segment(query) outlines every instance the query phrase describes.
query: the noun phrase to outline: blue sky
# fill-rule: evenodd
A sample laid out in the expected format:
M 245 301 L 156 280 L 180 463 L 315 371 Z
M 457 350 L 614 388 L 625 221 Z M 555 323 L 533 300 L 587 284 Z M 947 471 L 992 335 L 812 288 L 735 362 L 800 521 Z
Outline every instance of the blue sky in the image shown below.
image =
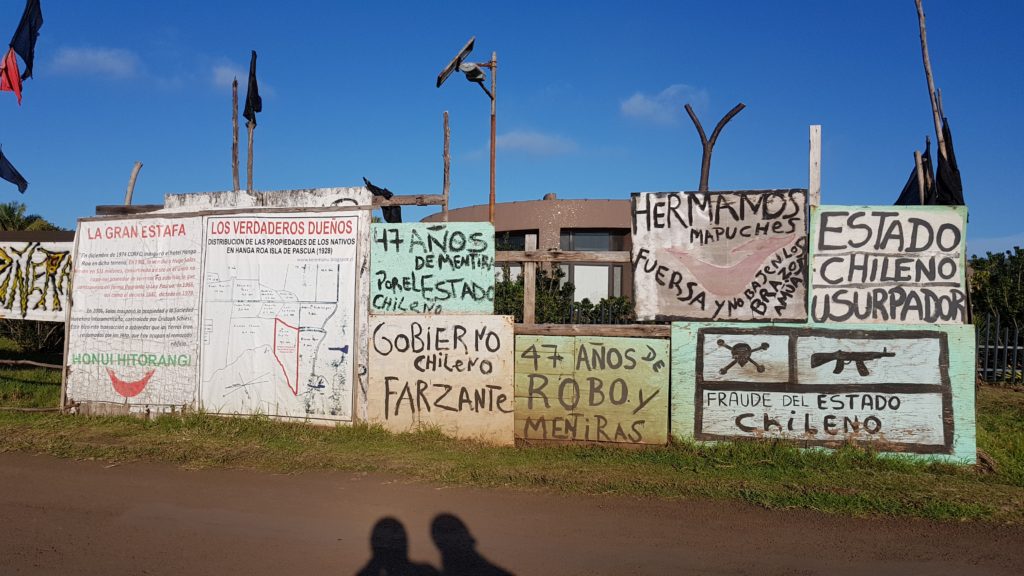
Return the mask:
M 550 191 L 562 198 L 627 198 L 632 191 L 694 190 L 699 181 L 700 145 L 682 105 L 691 101 L 708 131 L 738 101 L 748 106 L 723 130 L 713 155 L 711 190 L 807 187 L 807 125 L 823 125 L 823 202 L 833 204 L 890 204 L 897 196 L 932 128 L 913 0 L 838 2 L 496 2 L 475 4 L 428 2 L 169 2 L 41 0 L 45 21 L 37 46 L 34 77 L 26 82 L 21 108 L 11 93 L 0 93 L 0 142 L 6 155 L 31 183 L 25 195 L 0 181 L 0 199 L 25 201 L 31 210 L 69 228 L 98 204 L 120 203 L 134 161 L 145 162 L 135 192 L 135 203 L 159 203 L 164 193 L 230 189 L 230 77 L 238 74 L 242 101 L 250 48 L 259 52 L 258 75 L 265 106 L 255 135 L 255 186 L 261 190 L 359 185 L 362 175 L 401 194 L 441 192 L 442 111 L 452 113 L 452 207 L 487 202 L 489 100 L 459 75 L 437 90 L 435 75 L 472 34 L 478 38 L 472 59 L 484 61 L 494 49 L 499 54 L 497 195 L 500 201 L 537 199 Z M 1015 29 L 1024 15 L 1020 2 L 959 2 L 926 0 L 931 59 L 953 132 L 970 211 L 969 251 L 982 252 L 1024 243 L 1019 196 L 1024 182 L 1024 113 L 1024 37 Z M 0 2 L 0 32 L 13 34 L 24 5 L 21 0 Z M 424 209 L 407 211 L 407 220 L 428 214 Z M 245 137 L 241 138 L 243 187 Z

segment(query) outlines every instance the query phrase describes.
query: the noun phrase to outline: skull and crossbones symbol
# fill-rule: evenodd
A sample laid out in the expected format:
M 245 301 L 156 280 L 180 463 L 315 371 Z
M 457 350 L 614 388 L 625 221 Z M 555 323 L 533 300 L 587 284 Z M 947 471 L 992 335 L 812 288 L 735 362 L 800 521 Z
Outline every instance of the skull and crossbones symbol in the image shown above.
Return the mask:
M 720 370 L 720 374 L 724 375 L 734 366 L 738 364 L 741 367 L 745 366 L 748 362 L 754 366 L 758 373 L 763 373 L 766 367 L 751 358 L 752 353 L 755 352 L 768 349 L 769 343 L 762 343 L 758 348 L 752 348 L 749 344 L 741 342 L 730 346 L 722 339 L 717 340 L 717 341 L 718 346 L 726 348 L 729 350 L 732 356 L 732 361 Z

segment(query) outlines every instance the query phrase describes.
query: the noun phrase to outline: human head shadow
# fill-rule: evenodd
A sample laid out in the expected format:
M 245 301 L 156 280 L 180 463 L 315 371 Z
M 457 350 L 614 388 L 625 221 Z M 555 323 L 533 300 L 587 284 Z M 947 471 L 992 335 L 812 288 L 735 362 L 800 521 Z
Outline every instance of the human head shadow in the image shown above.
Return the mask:
M 371 530 L 370 543 L 372 557 L 364 567 L 357 572 L 357 576 L 438 576 L 438 571 L 428 564 L 419 564 L 411 562 L 408 557 L 408 538 L 404 525 L 394 517 L 385 517 L 378 521 Z
M 442 513 L 435 517 L 431 525 L 431 532 L 432 538 L 441 555 L 442 561 L 441 576 L 512 576 L 512 573 L 492 563 L 482 556 L 476 549 L 476 541 L 470 533 L 468 527 L 456 516 L 446 513 Z

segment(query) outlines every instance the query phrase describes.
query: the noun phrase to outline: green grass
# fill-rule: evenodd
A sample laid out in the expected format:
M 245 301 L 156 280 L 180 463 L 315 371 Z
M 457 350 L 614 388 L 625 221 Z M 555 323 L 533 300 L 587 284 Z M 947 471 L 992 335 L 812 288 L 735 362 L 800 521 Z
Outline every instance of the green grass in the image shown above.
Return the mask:
M 227 418 L 201 414 L 145 420 L 131 417 L 92 418 L 54 414 L 0 412 L 0 451 L 42 453 L 60 457 L 120 462 L 140 460 L 161 461 L 192 468 L 226 467 L 285 472 L 328 470 L 379 472 L 444 484 L 554 491 L 569 494 L 608 494 L 669 499 L 700 498 L 743 501 L 772 509 L 799 508 L 857 516 L 905 516 L 947 520 L 969 519 L 1024 524 L 1024 393 L 985 387 L 978 394 L 979 445 L 997 461 L 998 472 L 982 475 L 973 468 L 881 456 L 851 447 L 835 451 L 799 450 L 779 442 L 721 443 L 709 446 L 685 443 L 642 449 L 573 446 L 521 448 L 497 447 L 447 438 L 435 431 L 395 435 L 367 425 L 324 427 L 276 422 L 263 417 Z M 59 395 L 59 374 L 43 371 L 0 371 L 0 405 L 54 406 Z

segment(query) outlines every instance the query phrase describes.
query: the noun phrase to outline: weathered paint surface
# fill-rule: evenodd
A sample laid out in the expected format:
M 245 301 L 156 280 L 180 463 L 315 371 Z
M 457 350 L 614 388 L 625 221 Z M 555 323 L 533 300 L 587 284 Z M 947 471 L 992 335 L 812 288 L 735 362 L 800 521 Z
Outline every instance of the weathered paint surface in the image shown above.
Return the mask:
M 966 207 L 944 206 L 875 206 L 851 207 L 824 206 L 812 208 L 811 245 L 811 317 L 814 322 L 853 323 L 959 324 L 964 322 L 968 306 L 965 285 L 965 237 Z
M 204 233 L 202 217 L 189 218 L 148 218 L 80 221 L 76 232 L 77 244 L 66 361 L 68 365 L 67 398 L 74 402 L 103 402 L 128 405 L 134 410 L 174 406 L 197 408 L 200 325 L 199 295 Z
M 516 398 L 515 425 L 516 437 L 528 440 L 546 440 L 662 444 L 668 440 L 669 342 L 663 339 L 575 337 L 517 336 L 515 353 L 515 382 Z
M 165 195 L 163 212 L 188 212 L 223 209 L 272 207 L 277 208 L 370 206 L 373 198 L 367 188 L 359 187 L 341 187 L 258 192 L 249 193 L 245 190 L 218 192 L 209 192 Z
M 881 451 L 918 454 L 923 457 L 956 462 L 974 462 L 976 446 L 974 410 L 974 328 L 969 325 L 946 325 L 923 328 L 894 325 L 811 326 L 807 327 L 741 324 L 674 323 L 672 331 L 672 432 L 676 437 L 703 440 L 747 438 L 786 438 L 807 446 L 835 447 L 845 442 L 869 444 Z
M 251 414 L 344 421 L 352 421 L 356 321 L 359 215 L 354 211 L 336 213 L 231 215 L 204 217 L 206 232 L 203 268 L 201 394 L 203 408 L 212 413 Z
M 71 282 L 73 242 L 0 242 L 0 318 L 58 322 L 64 322 L 66 318 L 66 308 Z
M 514 440 L 513 337 L 512 317 L 476 315 L 372 315 L 370 321 L 370 370 L 367 400 L 369 421 L 381 424 L 392 431 L 408 431 L 423 427 L 437 427 L 447 434 L 460 438 L 477 439 L 498 444 L 512 444 Z
M 806 190 L 759 191 L 703 193 L 699 192 L 637 193 L 632 194 L 634 286 L 637 318 L 642 320 L 671 319 L 755 321 L 760 320 L 802 321 L 806 319 Z
M 410 223 L 400 224 L 372 224 L 371 270 L 371 313 L 407 314 L 493 313 L 495 273 L 494 268 L 494 229 L 490 223 L 464 222 L 447 224 Z

